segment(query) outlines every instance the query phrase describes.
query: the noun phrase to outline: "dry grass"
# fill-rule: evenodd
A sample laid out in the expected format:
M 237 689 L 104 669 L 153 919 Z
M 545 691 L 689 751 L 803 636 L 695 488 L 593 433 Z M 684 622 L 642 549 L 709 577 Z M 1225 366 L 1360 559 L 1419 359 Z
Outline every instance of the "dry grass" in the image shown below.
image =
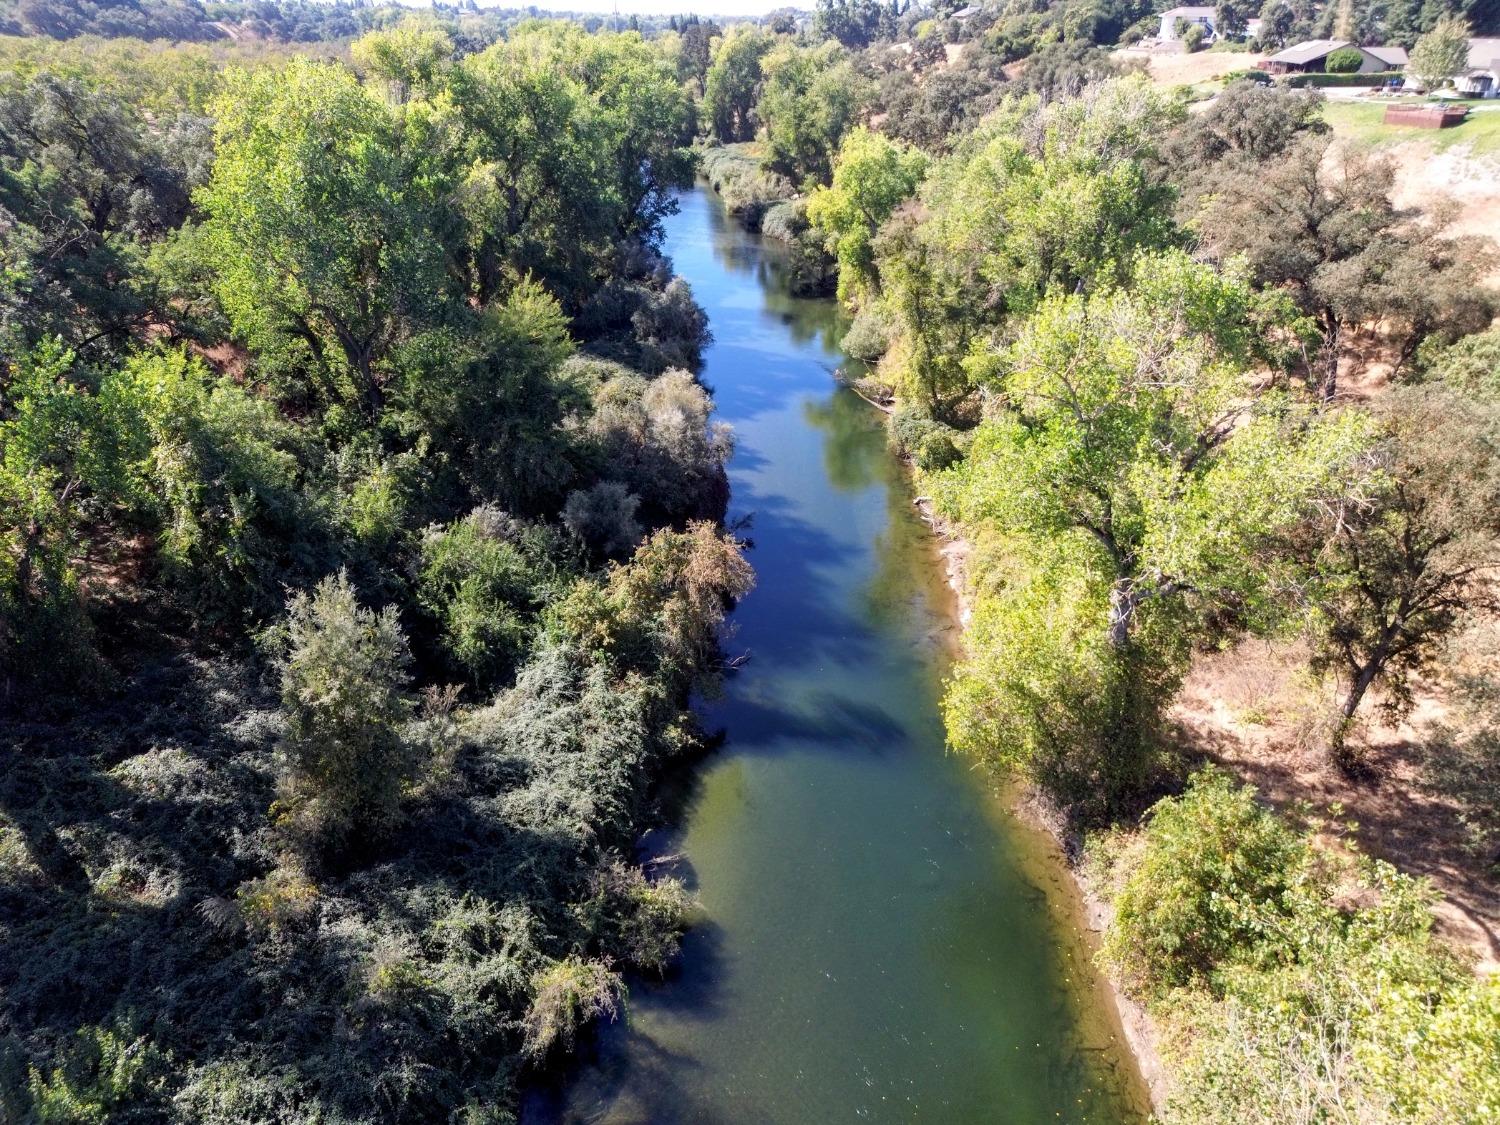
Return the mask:
M 1169 87 L 1191 85 L 1216 80 L 1231 72 L 1254 68 L 1266 55 L 1248 52 L 1208 51 L 1190 54 L 1160 53 L 1125 47 L 1114 54 L 1119 61 L 1143 60 L 1154 83 Z
M 1424 749 L 1449 711 L 1445 689 L 1434 681 L 1418 685 L 1416 707 L 1408 720 L 1393 728 L 1368 717 L 1357 734 L 1367 768 L 1362 776 L 1352 779 L 1330 763 L 1323 734 L 1337 698 L 1332 683 L 1318 681 L 1307 672 L 1307 654 L 1302 644 L 1247 640 L 1225 651 L 1201 656 L 1195 663 L 1172 713 L 1185 748 L 1225 766 L 1255 786 L 1280 808 L 1306 807 L 1316 814 L 1354 822 L 1351 838 L 1361 849 L 1408 872 L 1430 878 L 1445 900 L 1437 909 L 1439 932 L 1456 944 L 1472 950 L 1482 972 L 1500 971 L 1500 892 L 1482 863 L 1466 850 L 1466 833 L 1457 804 L 1427 787 L 1422 768 Z

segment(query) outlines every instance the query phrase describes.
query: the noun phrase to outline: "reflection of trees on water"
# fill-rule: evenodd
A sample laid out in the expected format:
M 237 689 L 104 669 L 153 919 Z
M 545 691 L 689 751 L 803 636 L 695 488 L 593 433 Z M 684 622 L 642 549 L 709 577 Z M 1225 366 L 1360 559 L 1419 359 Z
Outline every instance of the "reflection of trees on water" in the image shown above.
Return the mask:
M 792 340 L 800 346 L 815 344 L 831 358 L 840 359 L 837 345 L 848 328 L 849 319 L 834 301 L 823 298 L 800 298 L 790 294 L 791 269 L 787 248 L 778 243 L 747 232 L 732 219 L 719 201 L 705 190 L 702 199 L 708 215 L 710 248 L 715 262 L 731 274 L 753 276 L 763 295 L 763 311 L 785 325 Z
M 823 458 L 827 479 L 842 492 L 882 487 L 888 520 L 873 544 L 874 571 L 862 594 L 863 612 L 880 632 L 900 634 L 898 643 L 909 644 L 944 630 L 951 624 L 942 617 L 944 605 L 941 574 L 928 530 L 912 511 L 910 486 L 902 467 L 889 448 L 885 426 L 876 411 L 848 389 L 839 389 L 827 400 L 808 403 L 803 410 L 806 421 L 824 434 Z M 939 677 L 942 671 L 934 665 L 932 676 Z
M 838 389 L 826 400 L 806 402 L 803 412 L 807 423 L 824 434 L 823 457 L 826 475 L 833 487 L 844 492 L 859 491 L 876 485 L 890 483 L 889 464 L 891 459 L 887 450 L 885 434 L 872 410 L 850 391 Z

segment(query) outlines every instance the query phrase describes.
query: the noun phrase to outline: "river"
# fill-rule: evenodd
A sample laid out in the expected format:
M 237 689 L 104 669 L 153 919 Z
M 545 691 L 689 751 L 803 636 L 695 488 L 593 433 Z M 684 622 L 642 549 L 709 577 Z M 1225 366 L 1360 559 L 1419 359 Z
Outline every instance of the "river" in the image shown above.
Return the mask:
M 1141 1084 L 1117 1039 L 1119 1022 L 1088 961 L 1063 875 L 1045 840 L 1012 817 L 968 762 L 945 752 L 938 700 L 952 641 L 952 609 L 929 533 L 911 511 L 909 488 L 874 410 L 834 382 L 844 318 L 833 301 L 791 299 L 781 279 L 776 248 L 732 224 L 714 197 L 703 187 L 682 195 L 680 212 L 667 220 L 667 251 L 709 316 L 714 337 L 702 375 L 736 434 L 730 519 L 745 516 L 758 587 L 736 610 L 727 650 L 749 658 L 701 713 L 726 739 L 687 783 L 675 828 L 647 841 L 650 854 L 671 859 L 702 903 L 703 919 L 685 939 L 681 967 L 664 982 L 632 981 L 627 1020 L 604 1031 L 557 1088 L 532 1092 L 523 1115 L 527 1122 L 818 1124 L 842 1121 L 963 1123 L 1138 1122 L 1143 1117 Z

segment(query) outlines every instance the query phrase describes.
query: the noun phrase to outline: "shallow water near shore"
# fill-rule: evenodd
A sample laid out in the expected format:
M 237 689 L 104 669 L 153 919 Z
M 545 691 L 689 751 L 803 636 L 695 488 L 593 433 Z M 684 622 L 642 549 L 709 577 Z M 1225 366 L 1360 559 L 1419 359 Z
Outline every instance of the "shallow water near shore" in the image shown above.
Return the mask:
M 726 740 L 684 784 L 678 823 L 648 840 L 649 855 L 687 880 L 702 906 L 702 921 L 686 938 L 680 967 L 665 981 L 632 980 L 627 1018 L 605 1030 L 553 1086 L 532 1090 L 523 1109 L 525 1122 L 675 1123 L 974 1122 L 1137 1122 L 1144 1119 L 1144 1090 L 1118 1037 L 1118 1021 L 1089 962 L 1062 872 L 1043 837 L 1017 822 L 967 761 L 946 753 L 938 704 L 952 646 L 953 614 L 930 533 L 912 511 L 910 490 L 875 411 L 834 379 L 845 320 L 833 301 L 789 298 L 779 273 L 777 249 L 733 224 L 703 187 L 682 195 L 680 213 L 668 219 L 666 250 L 708 314 L 714 335 L 704 370 L 722 418 L 736 427 L 730 519 L 745 517 L 758 588 L 737 608 L 726 650 L 749 658 L 700 714 Z

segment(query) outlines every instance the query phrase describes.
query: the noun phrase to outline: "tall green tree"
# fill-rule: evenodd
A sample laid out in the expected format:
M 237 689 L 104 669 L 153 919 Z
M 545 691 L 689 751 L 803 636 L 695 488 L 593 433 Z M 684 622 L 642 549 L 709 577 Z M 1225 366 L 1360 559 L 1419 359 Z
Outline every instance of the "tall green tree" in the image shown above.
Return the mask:
M 983 365 L 987 349 L 1051 292 L 1087 291 L 1126 280 L 1137 250 L 1169 246 L 1179 238 L 1170 216 L 1173 194 L 1152 167 L 1157 145 L 1182 111 L 1142 80 L 1122 80 L 1090 88 L 1082 97 L 1041 105 L 1034 99 L 1010 100 L 951 155 L 933 164 L 920 192 L 916 214 L 898 216 L 876 240 L 876 264 L 889 311 L 905 345 L 896 348 L 901 381 L 936 415 L 952 408 L 975 379 L 969 368 Z
M 775 43 L 774 37 L 748 24 L 740 24 L 732 28 L 715 46 L 712 63 L 706 74 L 703 104 L 712 135 L 722 143 L 745 142 L 754 137 L 756 119 L 755 111 L 763 79 L 763 60 Z
M 842 142 L 830 187 L 816 189 L 808 202 L 808 220 L 824 235 L 839 264 L 839 297 L 851 305 L 879 293 L 879 278 L 875 267 L 874 240 L 877 231 L 898 205 L 913 194 L 920 183 L 927 164 L 925 155 L 858 126 Z
M 1366 474 L 1370 425 L 1359 413 L 1322 416 L 1279 396 L 1252 396 L 1245 379 L 1273 315 L 1243 278 L 1227 278 L 1177 252 L 1140 260 L 1129 289 L 1049 296 L 1000 359 L 989 389 L 994 407 L 977 430 L 968 458 L 938 479 L 942 508 L 968 525 L 999 535 L 1031 568 L 1032 577 L 1003 586 L 987 610 L 983 641 L 957 673 L 947 708 L 955 741 L 971 751 L 1016 765 L 1070 799 L 1114 800 L 1141 780 L 1162 707 L 1174 689 L 1188 649 L 1214 614 L 1262 625 L 1274 620 L 1292 572 L 1289 558 L 1267 552 L 1277 534 L 1312 516 L 1316 503 L 1337 501 Z
M 396 122 L 387 106 L 363 87 L 345 66 L 296 60 L 281 69 L 239 74 L 217 103 L 217 156 L 211 180 L 198 197 L 209 216 L 206 235 L 218 264 L 217 294 L 238 335 L 262 354 L 311 377 L 321 398 L 372 424 L 384 411 L 390 354 L 410 321 L 432 316 L 450 286 L 441 248 L 432 237 L 433 185 L 402 146 Z
M 817 47 L 804 47 L 786 41 L 765 58 L 766 84 L 757 109 L 765 122 L 768 166 L 800 183 L 828 183 L 831 174 L 834 157 L 845 133 L 853 127 L 872 91 L 869 82 L 856 72 L 846 51 L 833 41 Z

